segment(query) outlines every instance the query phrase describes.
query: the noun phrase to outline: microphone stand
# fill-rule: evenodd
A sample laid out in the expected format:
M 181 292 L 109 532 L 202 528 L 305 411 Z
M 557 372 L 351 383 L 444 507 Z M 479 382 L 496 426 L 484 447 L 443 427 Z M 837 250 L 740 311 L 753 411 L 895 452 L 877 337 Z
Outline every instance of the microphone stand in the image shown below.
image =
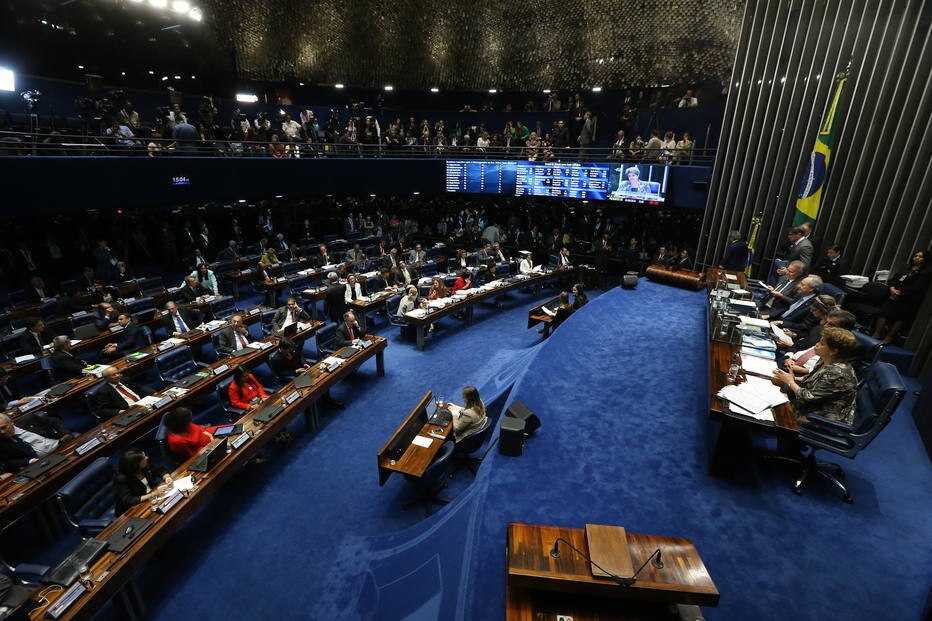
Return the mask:
M 562 542 L 572 549 L 597 568 L 607 574 L 609 578 L 621 586 L 627 587 L 633 585 L 636 581 L 638 576 L 650 561 L 655 568 L 662 569 L 664 565 L 661 558 L 661 551 L 658 547 L 644 562 L 631 577 L 624 577 L 618 576 L 608 571 L 600 566 L 587 555 L 563 538 L 557 538 L 550 552 L 551 557 L 558 559 L 562 556 L 558 547 L 559 542 Z

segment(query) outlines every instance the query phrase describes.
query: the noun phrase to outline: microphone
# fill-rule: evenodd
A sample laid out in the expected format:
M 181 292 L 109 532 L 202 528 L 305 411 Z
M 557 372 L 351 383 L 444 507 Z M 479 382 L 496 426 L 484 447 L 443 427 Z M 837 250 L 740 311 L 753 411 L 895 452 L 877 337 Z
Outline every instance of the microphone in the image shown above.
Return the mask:
M 560 559 L 562 555 L 559 549 L 559 542 L 562 542 L 576 552 L 593 565 L 607 574 L 609 578 L 621 586 L 627 587 L 633 585 L 636 581 L 638 576 L 647 564 L 651 562 L 653 566 L 658 569 L 664 568 L 661 556 L 661 550 L 658 548 L 650 555 L 631 577 L 623 577 L 613 574 L 597 564 L 587 555 L 563 538 L 557 538 L 554 543 L 553 547 L 550 551 L 550 556 L 556 559 Z

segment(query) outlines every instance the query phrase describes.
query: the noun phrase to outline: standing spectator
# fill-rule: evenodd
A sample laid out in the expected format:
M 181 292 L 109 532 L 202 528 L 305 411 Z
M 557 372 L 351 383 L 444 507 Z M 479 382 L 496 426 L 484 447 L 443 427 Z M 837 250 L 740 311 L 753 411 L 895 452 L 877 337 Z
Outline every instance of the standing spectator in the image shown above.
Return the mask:
M 584 113 L 582 126 L 577 140 L 580 148 L 580 154 L 588 150 L 595 139 L 595 121 L 592 117 L 591 112 L 587 111 Z
M 552 144 L 555 149 L 564 149 L 569 147 L 569 131 L 562 119 L 557 121 L 552 136 Z
M 671 130 L 665 133 L 663 142 L 661 144 L 661 151 L 660 160 L 666 162 L 671 162 L 676 150 L 676 142 L 674 133 Z
M 643 150 L 643 159 L 650 161 L 655 161 L 659 159 L 661 155 L 662 143 L 659 137 L 659 131 L 655 129 L 656 130 L 651 130 L 650 137 Z

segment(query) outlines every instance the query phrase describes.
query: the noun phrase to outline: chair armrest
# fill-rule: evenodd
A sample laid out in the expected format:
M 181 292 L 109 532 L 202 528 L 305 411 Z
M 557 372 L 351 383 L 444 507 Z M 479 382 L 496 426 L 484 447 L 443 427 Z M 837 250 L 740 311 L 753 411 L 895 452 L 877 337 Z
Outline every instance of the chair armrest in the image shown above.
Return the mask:
M 814 413 L 806 415 L 809 420 L 818 424 L 818 426 L 830 429 L 828 430 L 849 434 L 854 432 L 855 430 L 854 426 L 834 419 L 828 418 L 818 414 Z
M 84 534 L 96 535 L 109 525 L 113 520 L 115 518 L 96 518 L 92 519 L 84 519 L 79 522 L 79 530 Z

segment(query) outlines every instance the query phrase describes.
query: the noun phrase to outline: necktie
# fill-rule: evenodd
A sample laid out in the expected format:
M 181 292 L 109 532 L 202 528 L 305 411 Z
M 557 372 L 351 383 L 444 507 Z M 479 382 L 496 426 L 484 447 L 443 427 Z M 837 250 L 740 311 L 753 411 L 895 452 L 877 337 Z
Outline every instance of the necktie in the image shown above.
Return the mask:
M 348 326 L 348 331 L 349 339 L 351 340 L 355 340 L 355 338 L 353 330 L 351 326 Z
M 126 399 L 128 403 L 134 403 L 139 400 L 138 396 L 136 395 L 121 383 L 115 385 L 116 390 Z
M 815 355 L 814 347 L 812 347 L 802 353 L 795 361 L 797 365 L 802 366 L 808 361 Z
M 248 343 L 245 337 L 241 333 L 237 332 L 236 333 L 237 342 L 240 344 L 240 348 L 242 348 L 246 347 Z
M 290 316 L 290 322 L 293 323 L 296 321 L 295 313 L 294 310 L 290 310 L 289 312 Z
M 40 349 L 41 349 L 43 345 L 41 339 L 40 335 L 37 333 L 33 333 L 37 343 Z
M 184 333 L 188 331 L 188 328 L 182 318 L 179 312 L 174 315 L 176 326 L 179 332 Z

